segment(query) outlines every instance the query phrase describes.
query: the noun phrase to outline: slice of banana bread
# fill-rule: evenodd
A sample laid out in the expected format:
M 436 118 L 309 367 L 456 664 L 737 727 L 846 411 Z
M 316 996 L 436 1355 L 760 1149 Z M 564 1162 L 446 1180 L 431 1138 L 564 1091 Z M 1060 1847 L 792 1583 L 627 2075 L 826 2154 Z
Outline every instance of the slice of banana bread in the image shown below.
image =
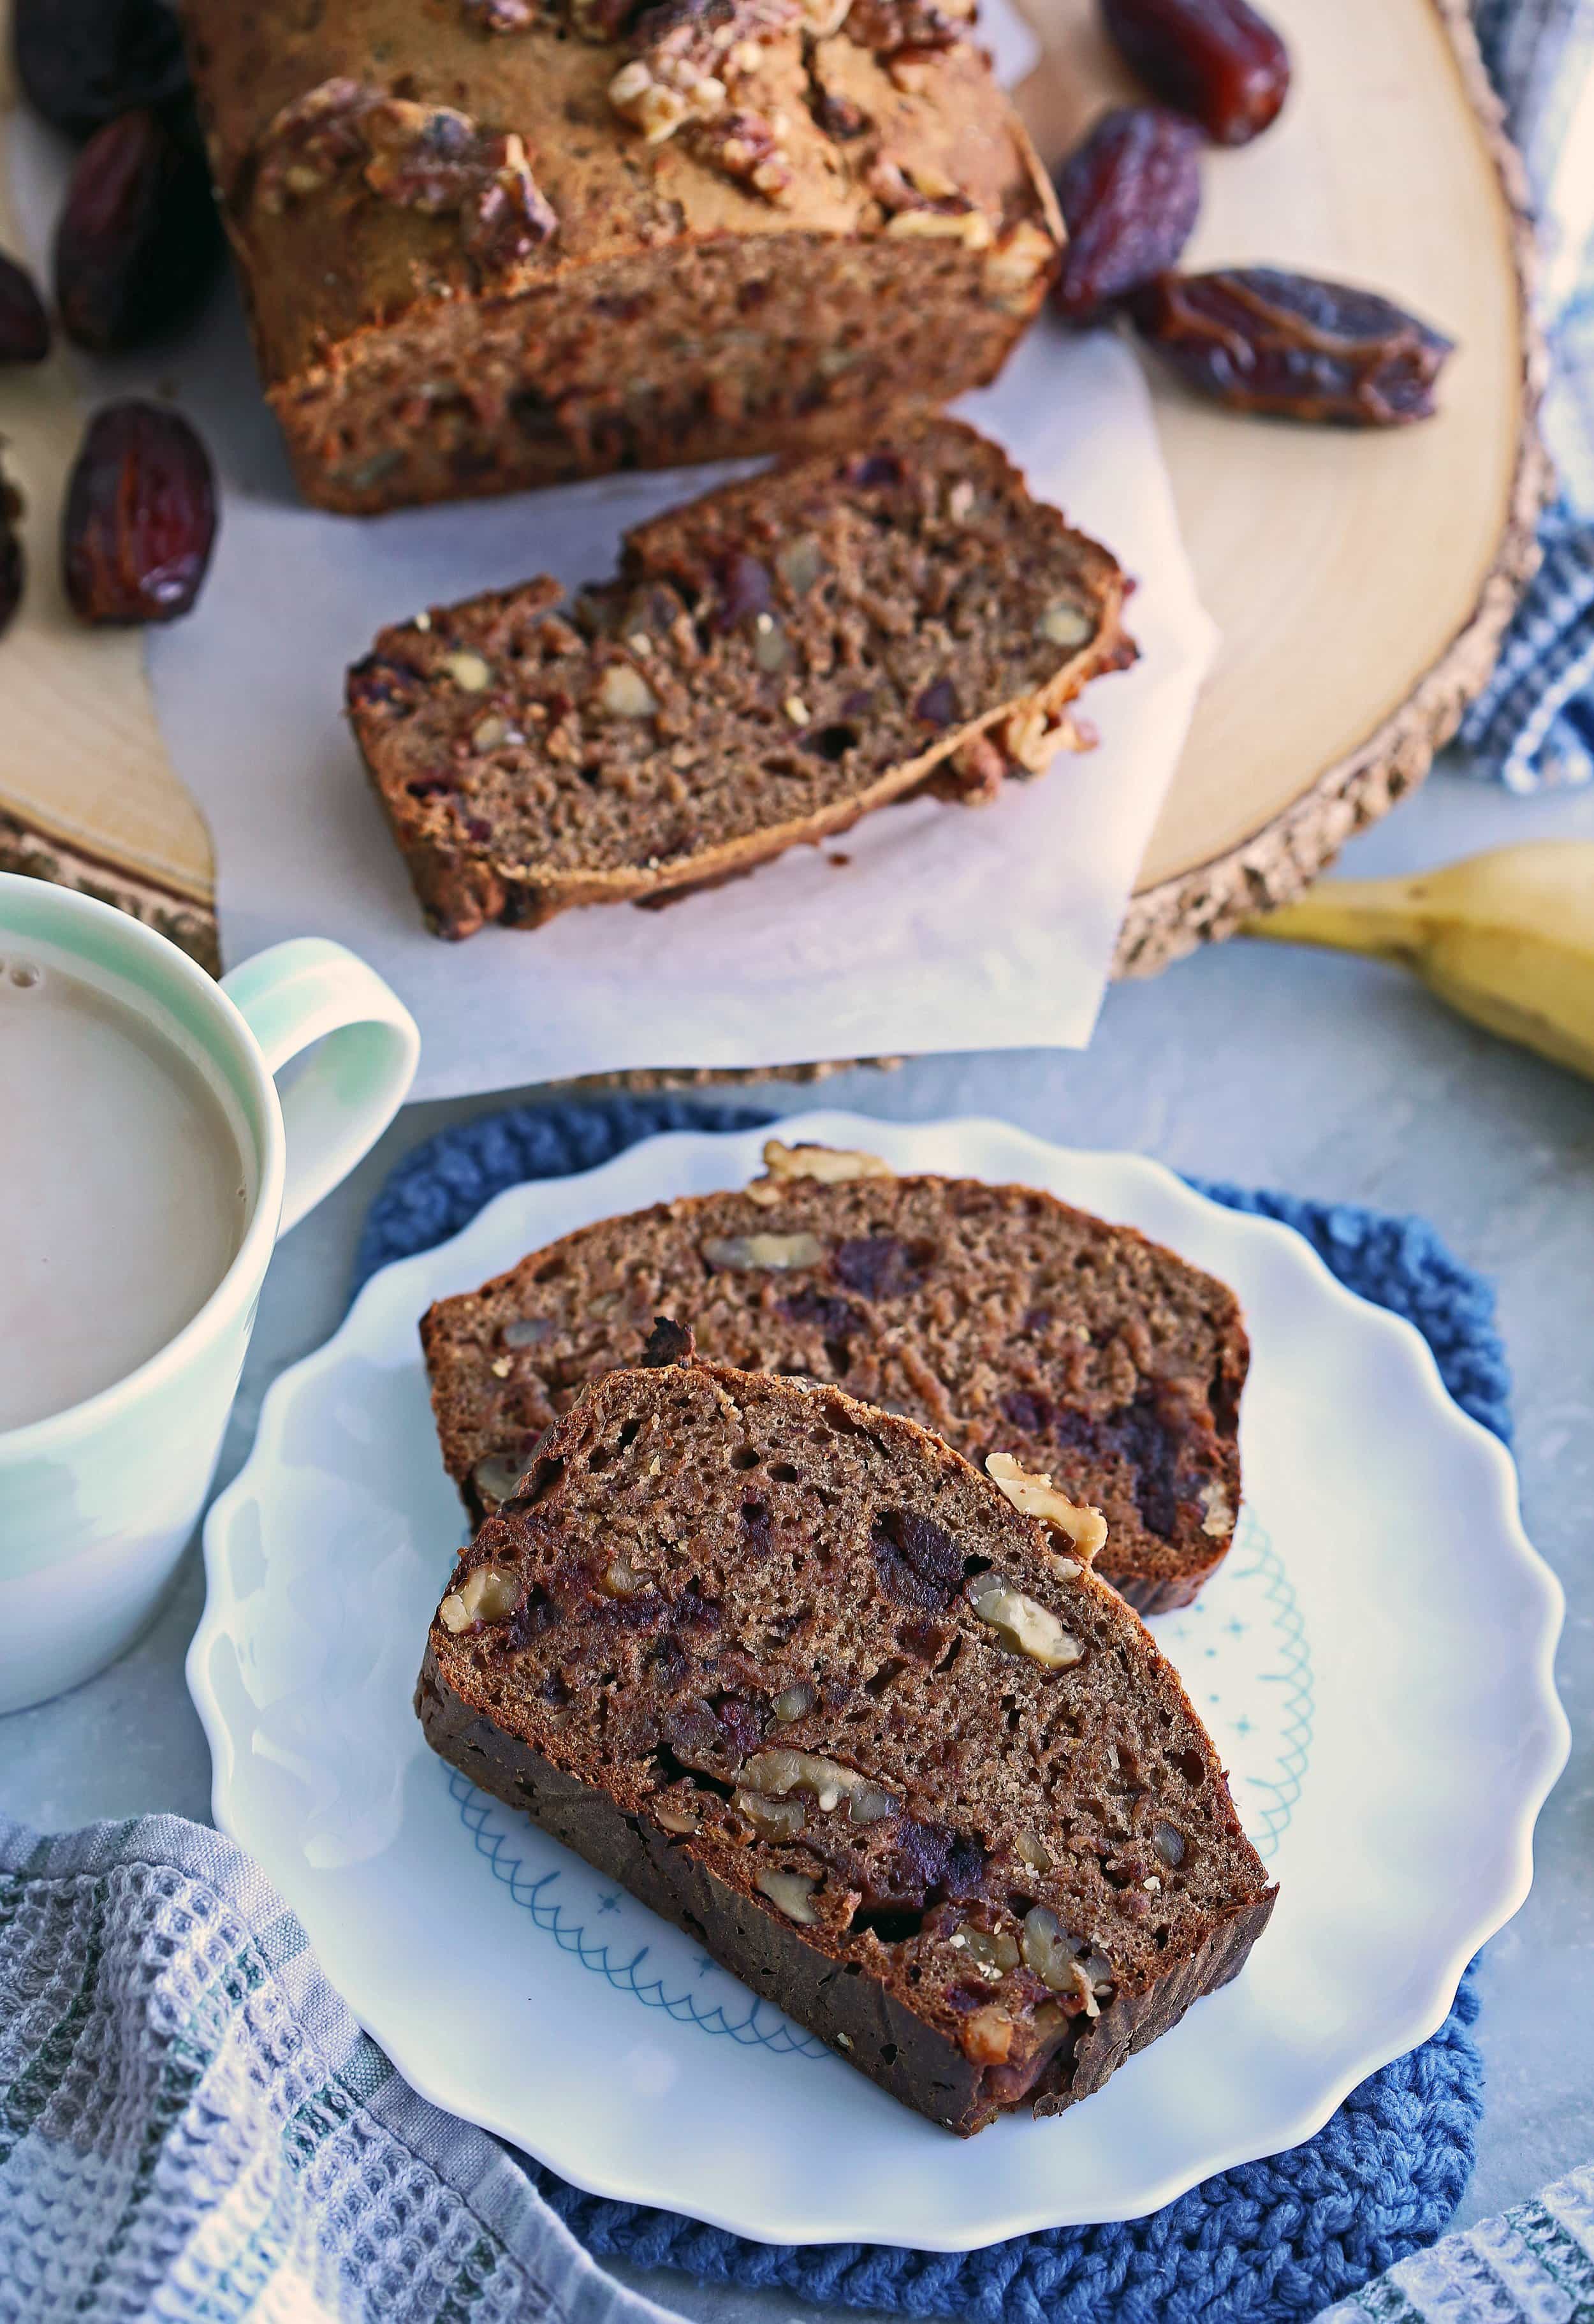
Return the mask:
M 1098 2089 L 1117 2066 L 1239 1970 L 1276 1895 L 1239 1824 L 1210 1739 L 1141 1621 L 1082 1559 L 1100 1523 L 1021 1472 L 1001 1487 L 926 1431 L 841 1392 L 690 1361 L 606 1375 L 550 1430 L 520 1493 L 489 1519 L 462 1557 L 430 1628 L 416 1706 L 433 1748 L 693 1934 L 725 1966 L 906 2103 L 963 2135 L 1024 2102 L 1051 2113 Z
M 1228 1550 L 1241 1496 L 1237 1418 L 1249 1352 L 1238 1303 L 1227 1287 L 1131 1230 L 1107 1224 L 1032 1188 L 933 1176 L 894 1177 L 876 1158 L 769 1141 L 769 1176 L 745 1190 L 665 1204 L 572 1233 L 472 1294 L 439 1301 L 422 1320 L 421 1333 L 445 1461 L 477 1520 L 513 1489 L 538 1436 L 590 1377 L 636 1361 L 657 1312 L 689 1318 L 705 1358 L 750 1369 L 819 1378 L 934 1429 L 976 1463 L 1004 1450 L 1104 1511 L 1110 1530 L 1101 1570 L 1142 1612 L 1186 1604 Z
M 1036 772 L 1080 738 L 1063 711 L 1089 679 L 1134 658 L 1119 623 L 1126 580 L 1110 557 L 1035 500 L 1000 451 L 959 423 L 932 420 L 849 456 L 813 456 L 719 490 L 630 532 L 618 578 L 567 599 L 551 578 L 477 598 L 387 630 L 347 678 L 347 706 L 356 740 L 430 923 L 440 935 L 464 937 L 493 920 L 527 928 L 573 905 L 664 897 L 742 872 L 800 842 L 818 840 L 929 781 L 969 800 L 995 798 L 1005 774 Z

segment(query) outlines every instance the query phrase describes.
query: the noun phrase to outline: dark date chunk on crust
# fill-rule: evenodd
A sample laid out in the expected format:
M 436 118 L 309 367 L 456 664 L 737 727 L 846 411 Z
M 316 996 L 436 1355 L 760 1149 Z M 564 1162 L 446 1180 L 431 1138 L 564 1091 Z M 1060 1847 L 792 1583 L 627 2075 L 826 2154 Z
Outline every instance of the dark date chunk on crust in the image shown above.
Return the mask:
M 705 1360 L 826 1381 L 931 1427 L 977 1463 L 1002 1451 L 1105 1514 L 1110 1536 L 1101 1569 L 1143 1611 L 1185 1604 L 1227 1552 L 1239 1505 L 1239 1409 L 1248 1353 L 1239 1306 L 1227 1288 L 1131 1231 L 1110 1226 L 1029 1189 L 929 1176 L 897 1178 L 871 1159 L 769 1145 L 779 1167 L 748 1189 L 668 1204 L 580 1231 L 470 1295 L 438 1304 L 421 1328 L 445 1461 L 477 1518 L 511 1491 L 540 1433 L 570 1404 L 582 1381 L 641 1360 L 659 1315 L 690 1326 Z M 904 1591 L 923 1589 L 927 1563 L 910 1540 L 885 1532 L 878 1554 Z
M 428 1739 L 441 1755 L 695 1933 L 716 1959 L 905 2102 L 963 2135 L 1021 2105 L 1051 2113 L 1082 2098 L 1241 1966 L 1275 1895 L 1237 1820 L 1217 1758 L 1176 1678 L 1134 1612 L 1053 1532 L 933 1435 L 826 1388 L 678 1360 L 594 1381 L 548 1433 L 524 1485 L 464 1551 L 432 1623 L 416 1701 Z

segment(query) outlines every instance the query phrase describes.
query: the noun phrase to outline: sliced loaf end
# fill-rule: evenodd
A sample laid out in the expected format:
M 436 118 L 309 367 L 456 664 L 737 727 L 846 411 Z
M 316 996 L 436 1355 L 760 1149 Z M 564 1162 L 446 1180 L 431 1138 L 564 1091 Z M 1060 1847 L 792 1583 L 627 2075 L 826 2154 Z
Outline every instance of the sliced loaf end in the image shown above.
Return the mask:
M 482 596 L 386 630 L 347 678 L 348 712 L 362 754 L 433 928 L 458 938 L 493 921 L 530 928 L 572 905 L 658 900 L 736 875 L 794 845 L 843 832 L 862 814 L 925 786 L 981 803 L 1088 739 L 1065 709 L 1088 680 L 1134 658 L 1119 621 L 1128 583 L 1112 558 L 1031 495 L 1000 450 L 959 423 L 934 419 L 905 425 L 861 454 L 797 459 L 656 519 L 628 535 L 619 576 L 567 599 L 551 579 Z
M 432 1748 L 695 1935 L 724 1965 L 903 2101 L 963 2135 L 1020 2104 L 1050 2113 L 1091 2093 L 1202 1996 L 1238 1973 L 1276 1895 L 1238 1820 L 1216 1755 L 1177 1679 L 1137 1616 L 1083 1563 L 1067 1530 L 1050 1532 L 927 1431 L 829 1389 L 692 1362 L 608 1374 L 552 1429 L 523 1485 L 465 1551 L 430 1630 L 416 1703 Z

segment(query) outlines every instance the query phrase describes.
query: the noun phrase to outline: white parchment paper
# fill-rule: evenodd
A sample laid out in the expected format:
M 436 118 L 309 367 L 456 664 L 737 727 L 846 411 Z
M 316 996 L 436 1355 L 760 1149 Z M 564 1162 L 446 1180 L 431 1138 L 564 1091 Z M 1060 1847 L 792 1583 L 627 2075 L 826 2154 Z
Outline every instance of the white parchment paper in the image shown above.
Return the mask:
M 428 936 L 341 715 L 343 671 L 385 621 L 545 570 L 573 585 L 609 571 L 624 526 L 703 488 L 726 470 L 620 477 L 506 500 L 348 520 L 299 505 L 254 378 L 235 300 L 226 297 L 202 327 L 156 362 L 100 370 L 97 391 L 173 390 L 207 436 L 224 483 L 224 518 L 211 574 L 194 614 L 148 640 L 158 715 L 175 765 L 207 817 L 216 847 L 222 936 L 229 962 L 295 933 L 336 936 L 382 973 L 417 1016 L 424 1039 L 416 1097 L 438 1097 L 634 1065 L 743 1066 L 869 1055 L 1087 1043 L 1134 876 L 1177 758 L 1216 637 L 1195 596 L 1138 368 L 1112 337 L 1037 327 L 997 383 L 961 406 L 1027 469 L 1032 487 L 1109 545 L 1140 585 L 1129 610 L 1141 663 L 1090 688 L 1083 706 L 1101 743 L 980 810 L 922 800 L 872 814 L 838 842 L 795 850 L 750 878 L 655 912 L 615 906 L 567 913 L 536 932 L 490 929 L 458 945 Z M 60 154 L 38 133 L 17 140 L 20 204 L 42 250 L 57 198 Z M 986 11 L 1009 78 L 1024 68 L 1027 33 Z

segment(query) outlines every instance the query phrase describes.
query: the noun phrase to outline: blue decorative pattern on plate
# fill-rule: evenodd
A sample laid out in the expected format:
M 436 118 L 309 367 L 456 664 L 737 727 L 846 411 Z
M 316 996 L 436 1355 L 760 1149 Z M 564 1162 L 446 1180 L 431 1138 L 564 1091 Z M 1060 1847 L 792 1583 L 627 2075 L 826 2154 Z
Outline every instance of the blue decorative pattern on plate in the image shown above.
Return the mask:
M 1124 2068 L 1089 2105 L 1043 2123 L 1010 2117 L 969 2143 L 953 2141 L 851 2073 L 814 2069 L 809 2042 L 640 1906 L 502 1806 L 458 1786 L 426 1751 L 410 1702 L 426 1627 L 460 1529 L 460 1508 L 438 1459 L 414 1327 L 420 1309 L 577 1225 L 663 1197 L 742 1183 L 756 1170 L 761 1133 L 672 1133 L 632 1148 L 591 1173 L 511 1187 L 454 1240 L 375 1275 L 334 1340 L 274 1385 L 250 1464 L 212 1510 L 206 1535 L 209 1597 L 189 1672 L 214 1753 L 216 1819 L 263 1862 L 360 2018 L 422 2093 L 522 2145 L 576 2185 L 781 2242 L 852 2241 L 960 2250 L 1041 2227 L 1138 2216 L 1220 2170 L 1306 2139 L 1356 2083 L 1438 2027 L 1467 1959 L 1526 1894 L 1534 1815 L 1564 1754 L 1565 1728 L 1549 1679 L 1560 1593 L 1521 1533 L 1508 1454 L 1446 1397 L 1428 1348 L 1406 1322 L 1354 1298 L 1291 1229 L 1211 1202 L 1151 1163 L 1064 1151 L 996 1122 L 900 1125 L 820 1113 L 788 1121 L 783 1134 L 874 1149 L 893 1165 L 1023 1181 L 1140 1227 L 1231 1282 L 1244 1302 L 1255 1357 L 1241 1423 L 1247 1508 L 1236 1548 L 1193 1609 L 1153 1623 L 1233 1771 L 1237 1804 L 1281 1885 L 1278 1909 L 1241 1976 Z
M 515 1904 L 530 1914 L 536 1927 L 617 1991 L 709 2034 L 764 2047 L 775 2054 L 832 2061 L 834 2053 L 766 2003 L 757 1999 L 699 1950 L 692 1950 L 691 1966 L 698 1980 L 713 1976 L 740 1998 L 729 2007 L 720 2000 L 705 2006 L 690 1988 L 667 1990 L 683 1973 L 674 1959 L 680 1937 L 622 1890 L 587 1877 L 592 1904 L 576 1901 L 569 1891 L 569 1853 L 522 1821 L 511 1834 L 507 1812 L 458 1773 L 438 1767 L 475 1847 Z M 573 1916 L 590 1910 L 599 1915 L 623 1914 L 613 1935 L 589 1936 L 586 1923 Z M 539 1849 L 558 1859 L 538 1873 L 533 1867 Z

